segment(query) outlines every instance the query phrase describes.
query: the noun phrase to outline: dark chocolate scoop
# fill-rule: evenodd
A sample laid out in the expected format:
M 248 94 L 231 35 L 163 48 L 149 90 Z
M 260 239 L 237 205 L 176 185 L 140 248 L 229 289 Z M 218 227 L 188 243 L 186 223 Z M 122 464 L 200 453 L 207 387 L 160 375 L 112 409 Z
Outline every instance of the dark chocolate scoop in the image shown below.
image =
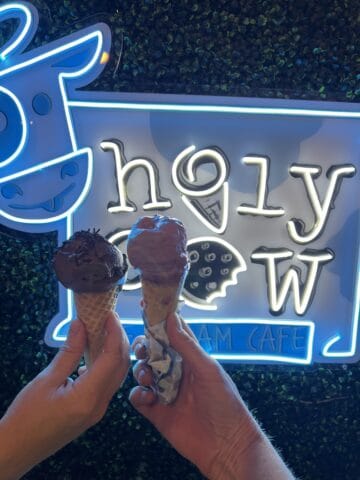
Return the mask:
M 78 293 L 93 292 L 103 292 L 111 289 L 118 285 L 121 290 L 126 278 L 126 273 L 128 268 L 126 256 L 117 247 L 111 243 L 96 231 L 78 231 L 56 251 L 53 261 L 54 268 L 59 281 L 66 287 Z

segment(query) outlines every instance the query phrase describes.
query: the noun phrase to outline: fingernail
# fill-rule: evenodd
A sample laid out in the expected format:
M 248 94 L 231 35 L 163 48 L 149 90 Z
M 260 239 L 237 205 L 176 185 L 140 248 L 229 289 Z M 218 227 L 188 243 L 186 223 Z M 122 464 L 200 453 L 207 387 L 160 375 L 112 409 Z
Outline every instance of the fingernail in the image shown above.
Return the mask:
M 144 349 L 144 344 L 139 342 L 135 344 L 134 348 L 134 352 L 136 356 L 140 353 L 140 351 Z
M 146 373 L 144 369 L 141 369 L 137 375 L 139 383 L 142 380 L 146 374 Z

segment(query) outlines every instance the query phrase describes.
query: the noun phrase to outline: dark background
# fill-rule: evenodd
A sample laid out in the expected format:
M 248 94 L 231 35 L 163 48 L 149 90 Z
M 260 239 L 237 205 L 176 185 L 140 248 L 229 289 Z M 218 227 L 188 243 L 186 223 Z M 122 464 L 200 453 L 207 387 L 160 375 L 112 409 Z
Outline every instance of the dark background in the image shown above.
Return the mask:
M 111 27 L 113 38 L 111 59 L 104 72 L 90 88 L 108 91 L 122 91 L 313 99 L 352 102 L 360 102 L 359 48 L 360 4 L 359 0 L 242 0 L 104 1 L 37 0 L 32 3 L 39 9 L 40 25 L 32 46 L 40 45 L 102 20 Z M 350 365 L 278 366 L 232 366 L 226 367 L 247 403 L 295 473 L 300 479 L 353 480 L 359 478 L 360 369 L 359 363 Z M 56 243 L 56 234 L 32 235 L 10 230 L 0 225 L 0 284 L 2 293 L 0 300 L 0 415 L 4 412 L 16 393 L 49 363 L 55 352 L 44 344 L 42 339 L 47 323 L 57 310 L 57 288 L 50 262 Z M 80 438 L 24 476 L 28 480 L 88 480 L 125 479 L 129 480 L 188 479 L 203 478 L 193 466 L 179 456 L 142 417 L 137 414 L 126 399 L 134 382 L 130 373 L 124 387 L 114 399 L 103 421 Z M 14 25 L 9 22 L 0 27 L 0 43 L 4 42 Z

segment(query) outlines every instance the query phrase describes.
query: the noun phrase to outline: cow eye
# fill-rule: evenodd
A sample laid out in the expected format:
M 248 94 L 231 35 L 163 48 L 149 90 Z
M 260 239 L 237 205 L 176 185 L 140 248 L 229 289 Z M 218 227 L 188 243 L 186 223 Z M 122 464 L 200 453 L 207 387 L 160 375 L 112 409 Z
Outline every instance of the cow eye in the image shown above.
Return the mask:
M 21 188 L 17 185 L 13 183 L 9 183 L 4 185 L 1 187 L 1 193 L 3 197 L 7 199 L 11 199 L 18 195 L 23 195 L 23 192 Z
M 49 114 L 52 108 L 52 102 L 49 96 L 45 93 L 41 92 L 42 93 L 39 93 L 33 97 L 32 106 L 34 111 L 39 115 L 43 116 Z

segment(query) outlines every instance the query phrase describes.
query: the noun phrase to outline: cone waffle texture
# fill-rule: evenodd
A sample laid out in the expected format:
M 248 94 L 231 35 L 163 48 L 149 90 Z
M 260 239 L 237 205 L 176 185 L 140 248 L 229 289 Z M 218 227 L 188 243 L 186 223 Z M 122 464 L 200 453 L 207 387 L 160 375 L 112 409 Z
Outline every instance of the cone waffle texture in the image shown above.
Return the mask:
M 142 279 L 142 289 L 144 305 L 143 306 L 147 322 L 150 327 L 155 325 L 165 320 L 170 313 L 174 313 L 177 309 L 178 301 L 179 296 L 183 282 L 172 284 L 150 282 L 150 281 Z
M 101 352 L 103 347 L 104 339 L 104 328 L 106 319 L 109 312 L 115 310 L 118 294 L 118 286 L 113 289 L 105 292 L 93 293 L 75 293 L 74 297 L 77 313 L 77 317 L 84 323 L 87 333 L 88 342 L 85 354 L 85 362 L 87 366 L 90 366 Z

